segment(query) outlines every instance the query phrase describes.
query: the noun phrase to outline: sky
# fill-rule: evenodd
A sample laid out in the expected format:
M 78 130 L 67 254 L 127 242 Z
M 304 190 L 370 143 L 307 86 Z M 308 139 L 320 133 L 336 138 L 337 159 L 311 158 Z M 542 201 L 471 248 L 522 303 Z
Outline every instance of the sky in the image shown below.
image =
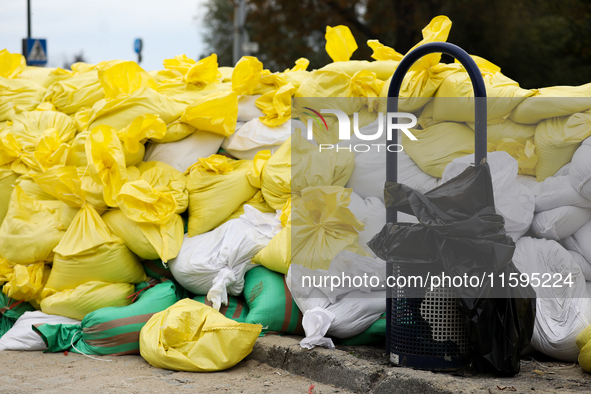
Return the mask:
M 87 62 L 92 63 L 116 59 L 137 61 L 137 55 L 134 51 L 134 42 L 136 38 L 142 38 L 143 44 L 141 67 L 148 71 L 163 69 L 162 60 L 183 54 L 195 59 L 204 52 L 204 45 L 201 38 L 200 21 L 203 13 L 203 0 L 31 0 L 31 12 L 32 38 L 47 38 L 48 67 L 62 67 L 66 61 L 82 51 Z M 21 53 L 22 39 L 27 37 L 27 0 L 0 0 L 0 50 L 5 49 L 13 53 Z

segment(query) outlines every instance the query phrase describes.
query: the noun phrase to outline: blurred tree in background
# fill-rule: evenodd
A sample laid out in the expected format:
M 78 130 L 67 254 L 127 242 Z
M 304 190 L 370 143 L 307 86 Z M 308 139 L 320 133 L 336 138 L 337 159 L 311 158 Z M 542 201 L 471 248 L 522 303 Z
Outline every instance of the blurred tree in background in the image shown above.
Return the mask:
M 421 0 L 303 0 L 299 1 L 279 0 L 248 0 L 248 13 L 246 25 L 251 41 L 258 42 L 260 50 L 256 55 L 269 70 L 276 71 L 291 67 L 296 59 L 303 56 L 311 60 L 310 69 L 319 68 L 332 61 L 324 51 L 326 26 L 348 25 L 357 41 L 359 48 L 353 55 L 353 60 L 370 60 L 371 51 L 366 44 L 367 39 L 376 39 L 404 54 L 421 39 L 421 30 L 435 15 L 447 15 L 453 23 L 448 41 L 458 45 L 471 54 L 483 57 L 499 66 L 504 74 L 517 81 L 526 89 L 556 85 L 577 85 L 591 82 L 591 0 Z M 231 0 L 205 0 L 206 11 L 201 21 L 205 31 L 204 38 L 208 51 L 217 53 L 220 65 L 232 65 L 233 4 Z

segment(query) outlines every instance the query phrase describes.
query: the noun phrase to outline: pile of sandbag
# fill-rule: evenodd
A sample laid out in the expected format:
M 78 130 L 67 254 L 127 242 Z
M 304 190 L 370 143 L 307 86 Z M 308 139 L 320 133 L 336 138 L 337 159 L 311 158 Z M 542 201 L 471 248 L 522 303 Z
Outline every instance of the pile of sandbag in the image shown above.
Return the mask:
M 310 72 L 304 57 L 284 72 L 271 72 L 255 57 L 245 56 L 233 67 L 218 67 L 216 54 L 197 61 L 182 55 L 163 61 L 163 69 L 147 72 L 133 61 L 111 60 L 95 64 L 75 63 L 70 70 L 27 67 L 23 56 L 0 50 L 0 219 L 1 349 L 63 351 L 100 355 L 141 354 L 151 365 L 178 370 L 209 371 L 229 368 L 249 354 L 258 334 L 285 333 L 304 335 L 302 347 L 333 346 L 332 338 L 357 344 L 374 342 L 385 337 L 384 264 L 366 244 L 386 225 L 384 190 L 386 175 L 386 149 L 354 149 L 353 145 L 384 146 L 388 143 L 383 114 L 391 78 L 403 55 L 375 40 L 368 40 L 374 61 L 350 61 L 357 44 L 347 26 L 327 27 L 326 50 L 334 62 Z M 570 273 L 578 287 L 565 292 L 539 292 L 533 347 L 563 361 L 576 357 L 574 338 L 586 324 L 587 302 L 571 300 L 572 308 L 558 312 L 561 300 L 587 297 L 585 280 L 591 281 L 591 249 L 585 239 L 591 235 L 590 134 L 591 85 L 524 90 L 487 60 L 473 56 L 483 76 L 488 97 L 488 147 L 496 210 L 504 217 L 506 231 L 517 244 L 515 263 L 523 273 Z M 398 181 L 424 193 L 459 175 L 474 159 L 474 97 L 467 71 L 458 63 L 442 64 L 440 53 L 423 57 L 403 78 L 398 110 L 414 113 L 419 121 L 411 130 L 417 141 L 400 132 L 403 149 L 398 155 Z M 303 286 L 303 276 L 373 275 L 380 282 L 370 288 Z M 439 15 L 425 27 L 420 45 L 447 40 L 452 21 Z M 351 124 L 350 139 L 338 140 L 340 116 Z M 340 109 L 341 113 L 317 118 L 320 108 Z M 398 221 L 417 222 L 416 217 L 399 213 Z

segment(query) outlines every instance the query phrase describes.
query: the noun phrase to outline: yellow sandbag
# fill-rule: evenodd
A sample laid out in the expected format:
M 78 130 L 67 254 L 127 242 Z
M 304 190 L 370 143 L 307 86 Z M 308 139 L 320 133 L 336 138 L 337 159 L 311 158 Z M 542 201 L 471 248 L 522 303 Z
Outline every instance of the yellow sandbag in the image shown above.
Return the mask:
M 144 87 L 139 89 L 132 94 L 119 97 L 108 101 L 103 99 L 99 101 L 92 107 L 88 129 L 91 130 L 100 125 L 107 125 L 111 126 L 117 130 L 120 130 L 127 126 L 135 119 L 139 116 L 147 114 L 157 115 L 167 124 L 177 119 L 185 109 L 186 105 L 180 103 L 159 93 L 148 87 Z
M 351 86 L 351 79 L 352 77 L 341 71 L 335 70 L 321 70 L 312 71 L 302 83 L 294 95 L 297 98 L 310 98 L 349 97 Z M 365 105 L 365 101 L 358 99 L 351 99 L 347 100 L 331 100 L 337 102 L 326 101 L 327 106 L 321 108 L 336 108 L 342 110 L 348 115 L 358 111 Z M 304 100 L 298 100 L 298 105 L 304 106 Z
M 27 302 L 38 298 L 46 283 L 50 272 L 50 267 L 43 262 L 26 265 L 15 265 L 14 270 L 8 281 L 4 285 L 2 289 L 3 293 L 9 297 L 19 301 L 23 300 Z
M 354 156 L 352 152 L 331 150 L 319 152 L 318 147 L 307 141 L 300 134 L 295 133 L 272 155 L 262 169 L 261 182 L 261 188 L 265 201 L 274 209 L 282 209 L 286 201 L 290 198 L 292 193 L 298 192 L 310 186 L 344 186 L 351 176 L 354 165 Z M 292 159 L 296 160 L 293 169 L 292 167 Z M 259 151 L 259 155 L 264 154 Z
M 76 124 L 71 118 L 64 114 L 56 111 L 33 111 L 20 114 L 15 117 L 11 132 L 22 146 L 26 149 L 29 148 L 35 148 L 38 144 L 40 140 L 49 129 L 55 129 L 54 134 L 61 143 L 70 143 L 78 131 Z
M 527 141 L 530 141 L 534 138 L 536 126 L 516 123 L 510 119 L 507 119 L 501 123 L 487 124 L 487 141 L 495 145 L 495 146 L 499 144 L 501 140 L 507 138 L 515 140 L 523 144 Z M 473 131 L 475 127 L 475 123 L 466 123 Z
M 23 55 L 16 53 L 10 53 L 7 49 L 2 49 L 0 52 L 0 77 L 5 78 L 14 78 L 23 72 L 26 66 L 26 61 Z
M 255 101 L 256 106 L 266 115 L 259 118 L 261 122 L 270 127 L 275 127 L 281 125 L 291 118 L 291 99 L 297 89 L 290 83 L 287 83 L 275 91 L 264 94 Z
M 112 66 L 103 68 L 98 71 L 98 75 L 99 81 L 104 91 L 106 100 L 111 100 L 123 95 L 129 95 L 135 92 L 141 88 L 148 87 L 156 90 L 156 81 L 134 61 L 128 61 L 112 65 Z
M 123 185 L 127 180 L 127 175 L 125 157 L 121 143 L 114 128 L 106 125 L 101 125 L 92 130 L 89 134 L 86 140 L 85 147 L 86 155 L 89 162 L 88 166 L 90 173 L 95 181 L 103 186 L 104 190 L 104 199 L 107 204 L 112 207 L 116 207 L 116 198 Z
M 206 159 L 201 158 L 198 163 L 188 169 L 187 184 L 189 195 L 189 215 L 188 236 L 192 237 L 214 229 L 236 210 L 242 203 L 252 198 L 258 190 L 250 184 L 246 175 L 253 165 L 253 160 L 231 160 L 224 156 L 218 155 L 213 155 Z
M 20 175 L 15 173 L 7 166 L 0 166 L 0 226 L 8 210 L 9 203 L 11 194 L 13 190 L 13 186 L 16 180 Z
M 577 335 L 576 339 L 576 343 L 580 351 L 578 358 L 578 362 L 585 371 L 591 373 L 591 324 L 582 331 Z
M 343 25 L 333 27 L 327 26 L 325 35 L 326 43 L 325 47 L 327 54 L 332 58 L 333 62 L 348 61 L 358 47 L 354 38 L 349 28 Z
M 232 80 L 232 90 L 238 95 L 252 95 L 260 81 L 263 71 L 263 65 L 256 57 L 248 56 L 243 56 L 236 64 L 232 73 L 231 82 Z
M 171 194 L 155 190 L 148 182 L 143 179 L 125 183 L 117 196 L 117 204 L 127 217 L 136 222 L 144 223 L 165 224 L 170 220 L 177 210 L 177 203 Z
M 187 188 L 187 177 L 179 171 L 167 164 L 155 161 L 143 162 L 137 167 L 140 172 L 140 179 L 147 181 L 150 185 L 158 191 L 171 194 L 177 203 L 177 208 L 175 212 L 179 214 L 184 212 L 188 206 L 189 200 Z
M 84 204 L 61 241 L 54 249 L 55 254 L 51 274 L 42 295 L 46 297 L 62 290 L 71 289 L 90 281 L 101 281 L 113 283 L 125 282 L 130 283 L 139 283 L 147 279 L 142 266 L 135 255 L 128 249 L 120 238 L 114 235 L 91 205 Z
M 197 62 L 189 69 L 185 75 L 185 79 L 187 83 L 193 84 L 199 87 L 203 87 L 209 84 L 214 83 L 220 80 L 222 76 L 218 69 L 217 55 L 215 53 L 207 57 L 203 58 Z
M 379 40 L 368 40 L 367 44 L 373 51 L 371 57 L 376 60 L 380 61 L 389 60 L 393 60 L 398 62 L 402 60 L 403 55 L 399 53 L 392 48 L 386 46 L 379 42 Z
M 57 82 L 48 87 L 47 91 L 44 96 L 42 101 L 52 103 L 58 110 L 68 115 L 75 113 L 85 107 L 92 107 L 95 103 L 104 98 L 104 91 L 99 81 L 98 73 L 95 69 L 90 71 L 77 74 L 62 81 Z
M 161 259 L 164 263 L 177 256 L 182 245 L 184 234 L 184 225 L 180 215 L 174 215 L 169 222 L 161 226 L 150 223 L 139 223 L 129 219 L 121 210 L 113 210 L 104 214 L 102 218 L 112 231 L 122 239 L 128 248 L 142 259 L 151 260 Z
M 403 134 L 401 143 L 407 153 L 418 166 L 426 173 L 437 178 L 441 178 L 446 166 L 456 158 L 465 156 L 474 153 L 474 132 L 466 125 L 462 123 L 446 122 L 442 122 L 426 128 L 422 130 L 416 129 L 411 129 L 417 140 L 413 141 Z
M 449 75 L 441 84 L 435 96 L 434 118 L 438 121 L 474 122 L 474 94 L 472 84 L 467 72 L 461 71 Z M 479 63 L 485 85 L 487 97 L 487 115 L 488 123 L 499 123 L 507 119 L 515 107 L 521 103 L 525 98 L 533 95 L 536 91 L 519 88 L 519 84 L 497 71 L 491 71 Z
M 591 108 L 591 83 L 579 86 L 557 86 L 538 89 L 536 94 L 526 99 L 516 107 L 511 114 L 511 119 L 517 123 L 530 124 L 536 124 L 545 119 L 556 117 L 571 115 L 576 113 L 585 111 Z
M 289 68 L 284 71 L 285 73 L 290 72 L 302 71 L 306 71 L 310 63 L 308 59 L 302 57 L 302 58 L 297 59 L 293 68 L 289 69 Z
M 31 66 L 27 66 L 16 78 L 30 80 L 46 88 L 52 85 L 53 83 L 67 79 L 73 76 L 73 72 L 59 68 L 37 67 Z M 39 105 L 44 105 L 42 104 L 53 106 L 50 102 L 46 102 Z
M 261 325 L 236 322 L 227 318 L 219 312 L 204 304 L 190 299 L 183 299 L 162 312 L 154 314 L 142 328 L 140 334 L 140 353 L 145 360 L 154 367 L 181 371 L 200 372 L 208 372 L 224 370 L 234 366 L 250 353 L 262 329 Z
M 180 121 L 188 124 L 200 130 L 212 132 L 226 136 L 230 136 L 234 133 L 236 125 L 238 113 L 238 98 L 236 92 L 227 91 L 223 92 L 215 92 L 197 100 L 185 109 L 180 118 Z
M 78 170 L 72 166 L 60 166 L 33 176 L 33 180 L 47 193 L 71 207 L 78 208 L 85 204 L 86 196 L 82 190 L 82 186 Z
M 245 213 L 244 209 L 244 205 L 249 205 L 255 208 L 259 211 L 265 213 L 273 213 L 276 211 L 268 205 L 264 199 L 261 191 L 259 189 L 254 196 L 249 200 L 240 205 L 233 213 L 224 220 L 221 224 L 233 219 L 237 219 L 237 218 Z
M 0 255 L 15 264 L 30 264 L 45 261 L 51 262 L 53 257 L 53 249 L 62 239 L 75 216 L 76 210 L 57 200 L 46 201 L 36 200 L 25 193 L 20 186 L 16 186 L 13 191 L 7 213 L 0 227 Z
M 62 166 L 66 164 L 70 148 L 70 146 L 66 143 L 62 142 L 57 129 L 53 128 L 47 130 L 41 138 L 34 152 L 34 156 L 41 171 L 45 171 L 56 166 Z
M 16 179 L 15 186 L 17 185 L 23 190 L 25 194 L 34 199 L 43 201 L 46 200 L 50 201 L 58 199 L 52 195 L 53 194 L 48 193 L 34 181 L 32 177 L 23 175 Z
M 253 262 L 263 265 L 269 269 L 286 274 L 291 264 L 298 264 L 311 269 L 328 269 L 332 260 L 340 251 L 347 250 L 364 256 L 368 255 L 358 243 L 359 234 L 364 228 L 364 224 L 355 217 L 348 207 L 352 190 L 337 186 L 312 187 L 302 190 L 300 198 L 292 199 L 291 214 L 284 229 L 272 239 L 270 243 L 253 258 Z
M 522 175 L 527 175 L 536 176 L 536 167 L 538 160 L 532 140 L 527 140 L 525 144 L 509 138 L 505 138 L 498 143 L 495 149 L 497 151 L 505 151 L 518 161 L 518 173 Z
M 152 141 L 159 143 L 175 142 L 183 139 L 194 133 L 198 129 L 188 124 L 183 122 L 179 119 L 171 123 L 166 126 L 166 134 L 161 138 L 151 138 Z
M 330 63 L 318 70 L 327 71 L 337 71 L 342 72 L 351 77 L 356 73 L 363 70 L 369 71 L 374 73 L 378 79 L 384 81 L 392 77 L 399 63 L 397 60 L 390 60 L 368 61 L 350 60 L 345 62 L 340 62 Z
M 10 279 L 14 271 L 14 265 L 9 263 L 9 261 L 5 259 L 0 256 L 0 285 L 2 285 Z
M 177 72 L 181 77 L 184 77 L 192 66 L 196 64 L 195 60 L 189 58 L 184 54 L 182 54 L 170 59 L 164 59 L 163 64 L 164 68 L 168 71 L 172 71 L 173 70 Z
M 31 81 L 20 79 L 9 79 L 0 77 L 0 121 L 11 120 L 18 114 L 22 112 L 34 110 L 41 102 L 46 90 L 43 86 Z
M 120 307 L 129 305 L 133 302 L 131 296 L 135 290 L 135 285 L 127 283 L 108 283 L 97 281 L 91 281 L 74 288 L 56 293 L 43 299 L 40 304 L 42 312 L 49 314 L 64 316 L 74 319 L 81 320 L 88 314 L 102 308 L 109 307 Z
M 86 168 L 88 164 L 85 148 L 87 136 L 91 133 L 88 131 L 84 131 L 76 135 L 76 136 L 71 143 L 66 162 L 66 164 L 78 167 L 82 167 Z
M 591 135 L 591 114 L 578 113 L 574 115 L 543 120 L 537 125 L 535 135 L 535 144 L 538 157 L 538 161 L 536 169 L 536 177 L 539 183 L 548 177 L 554 175 L 562 166 L 571 161 L 572 157 L 582 141 Z

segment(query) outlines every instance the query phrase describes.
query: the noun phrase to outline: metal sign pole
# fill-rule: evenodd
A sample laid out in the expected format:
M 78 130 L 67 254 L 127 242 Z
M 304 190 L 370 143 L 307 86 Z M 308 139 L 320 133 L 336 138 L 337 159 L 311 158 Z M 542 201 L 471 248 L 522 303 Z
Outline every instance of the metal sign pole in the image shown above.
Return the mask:
M 486 90 L 480 70 L 470 55 L 458 46 L 445 42 L 434 42 L 420 46 L 405 56 L 399 64 L 392 78 L 388 93 L 387 112 L 391 113 L 398 112 L 398 98 L 402 82 L 407 72 L 414 63 L 424 56 L 433 53 L 444 53 L 452 56 L 458 60 L 467 71 L 473 85 L 475 101 L 475 165 L 485 164 L 487 156 L 487 119 Z M 398 157 L 397 150 L 392 151 L 387 150 L 386 182 L 397 182 L 397 167 Z M 386 328 L 386 351 L 390 358 L 391 342 L 392 290 L 388 285 L 387 289 Z M 393 207 L 387 207 L 387 223 L 397 223 L 397 210 Z M 388 140 L 388 144 L 398 144 L 398 133 L 392 133 L 392 139 Z M 393 268 L 391 263 L 387 263 L 387 275 L 392 275 Z M 397 118 L 393 118 L 394 122 L 398 123 Z

